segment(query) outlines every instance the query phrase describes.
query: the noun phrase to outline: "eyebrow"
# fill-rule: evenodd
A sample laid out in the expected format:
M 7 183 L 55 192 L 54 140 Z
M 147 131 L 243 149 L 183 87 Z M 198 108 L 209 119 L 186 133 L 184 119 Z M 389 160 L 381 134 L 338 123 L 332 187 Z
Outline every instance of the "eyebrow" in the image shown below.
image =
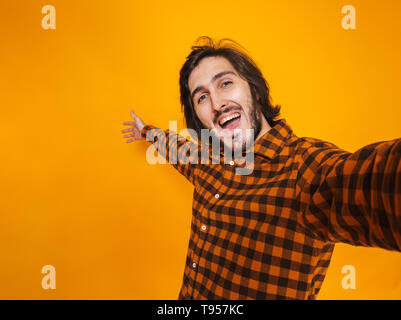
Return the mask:
M 212 77 L 211 82 L 213 82 L 222 77 L 228 74 L 232 74 L 234 75 L 236 74 L 232 71 L 223 71 L 216 74 Z M 193 99 L 196 94 L 197 93 L 203 89 L 205 88 L 203 86 L 199 86 L 192 92 L 191 97 L 192 101 Z

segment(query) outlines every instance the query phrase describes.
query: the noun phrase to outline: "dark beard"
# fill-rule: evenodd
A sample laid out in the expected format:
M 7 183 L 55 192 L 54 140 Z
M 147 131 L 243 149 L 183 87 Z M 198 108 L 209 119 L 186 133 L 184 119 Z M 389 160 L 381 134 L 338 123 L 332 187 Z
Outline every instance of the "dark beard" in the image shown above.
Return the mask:
M 255 104 L 254 102 L 253 107 L 253 109 L 251 115 L 252 128 L 254 129 L 254 142 L 260 133 L 262 126 L 261 115 L 262 117 L 261 113 Z
M 262 124 L 261 117 L 262 115 L 257 106 L 256 103 L 253 103 L 253 107 L 251 112 L 250 113 L 251 128 L 252 128 L 254 132 L 253 141 L 254 143 L 260 133 L 262 128 Z M 247 146 L 246 139 L 242 145 L 241 147 L 243 154 L 246 150 Z
M 247 143 L 247 141 L 246 136 L 241 146 L 241 151 L 237 150 L 238 153 L 239 151 L 243 154 L 246 154 L 247 148 L 251 147 L 253 148 L 254 143 L 256 139 L 260 133 L 262 128 L 262 124 L 261 117 L 263 116 L 255 102 L 254 104 L 253 102 L 252 109 L 249 115 L 250 119 L 251 129 L 253 129 L 253 140 L 250 147 L 249 144 L 251 143 Z M 233 137 L 232 144 L 229 148 L 232 152 L 235 152 L 234 147 L 234 135 Z
M 249 115 L 250 119 L 251 129 L 253 129 L 253 141 L 254 142 L 260 133 L 262 128 L 262 113 L 257 102 L 252 102 L 252 108 Z M 245 139 L 242 144 L 241 147 L 241 152 L 245 154 L 247 147 L 247 140 Z M 231 142 L 231 146 L 225 146 L 232 152 L 234 152 L 234 137 L 233 135 Z M 223 113 L 230 112 L 228 111 L 236 110 L 236 108 L 229 108 L 225 110 L 224 109 Z M 218 118 L 221 114 L 217 113 L 214 122 L 216 123 Z M 253 143 L 250 145 L 252 145 L 253 148 Z M 218 136 L 215 137 L 219 138 Z M 240 110 L 240 108 L 237 109 Z

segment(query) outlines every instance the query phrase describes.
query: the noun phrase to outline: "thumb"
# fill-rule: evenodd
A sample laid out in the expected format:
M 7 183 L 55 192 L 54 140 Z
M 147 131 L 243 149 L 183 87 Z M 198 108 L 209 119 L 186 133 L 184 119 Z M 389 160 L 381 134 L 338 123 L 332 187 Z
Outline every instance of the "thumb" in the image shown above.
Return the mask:
M 137 126 L 139 130 L 143 130 L 142 129 L 145 125 L 141 118 L 136 115 L 132 109 L 131 111 L 131 115 L 134 120 L 135 120 L 136 126 Z
M 133 110 L 130 111 L 130 112 L 133 119 L 136 120 L 137 120 L 138 116 L 135 114 Z

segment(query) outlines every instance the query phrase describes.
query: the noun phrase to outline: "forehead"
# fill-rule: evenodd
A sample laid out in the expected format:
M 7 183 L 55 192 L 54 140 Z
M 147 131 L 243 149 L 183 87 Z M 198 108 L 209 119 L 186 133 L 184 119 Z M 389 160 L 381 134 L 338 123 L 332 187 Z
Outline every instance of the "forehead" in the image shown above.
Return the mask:
M 214 75 L 220 72 L 225 71 L 231 71 L 237 74 L 237 73 L 231 63 L 224 57 L 217 56 L 215 57 L 209 57 L 202 59 L 199 63 L 196 68 L 194 68 L 189 77 L 188 82 L 189 87 L 190 91 L 199 86 L 206 86 L 210 81 Z

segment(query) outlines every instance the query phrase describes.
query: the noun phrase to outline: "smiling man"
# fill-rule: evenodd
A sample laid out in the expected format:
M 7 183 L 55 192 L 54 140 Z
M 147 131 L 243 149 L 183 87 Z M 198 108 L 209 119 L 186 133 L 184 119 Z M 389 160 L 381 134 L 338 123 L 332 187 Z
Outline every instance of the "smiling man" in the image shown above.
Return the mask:
M 179 295 L 179 299 L 316 299 L 329 265 L 335 242 L 341 242 L 357 246 L 365 246 L 401 251 L 401 139 L 374 143 L 351 153 L 340 149 L 331 143 L 312 138 L 297 137 L 284 119 L 278 119 L 280 107 L 271 105 L 268 86 L 259 69 L 252 60 L 230 41 L 213 42 L 210 38 L 202 38 L 206 43 L 193 47 L 180 72 L 180 93 L 187 126 L 199 137 L 202 130 L 209 130 L 231 149 L 245 151 L 249 138 L 253 144 L 254 170 L 248 175 L 237 175 L 235 169 L 239 164 L 234 161 L 206 164 L 181 161 L 173 162 L 173 166 L 194 185 L 194 193 L 191 230 L 182 286 Z M 145 139 L 152 141 L 160 153 L 169 160 L 172 151 L 183 155 L 193 143 L 170 131 L 156 136 L 161 130 L 146 124 L 132 112 L 133 121 L 124 122 L 131 127 L 122 131 L 128 142 Z M 254 135 L 246 134 L 251 129 Z
M 252 129 L 256 140 L 267 132 L 271 128 L 266 119 L 261 114 L 260 106 L 254 102 L 248 82 L 241 77 L 227 58 L 220 56 L 211 56 L 202 59 L 196 67 L 191 71 L 188 81 L 188 89 L 191 94 L 191 100 L 200 125 L 210 130 L 224 142 L 233 141 L 231 147 L 235 149 L 241 148 L 245 150 L 247 143 L 247 134 L 246 129 Z

